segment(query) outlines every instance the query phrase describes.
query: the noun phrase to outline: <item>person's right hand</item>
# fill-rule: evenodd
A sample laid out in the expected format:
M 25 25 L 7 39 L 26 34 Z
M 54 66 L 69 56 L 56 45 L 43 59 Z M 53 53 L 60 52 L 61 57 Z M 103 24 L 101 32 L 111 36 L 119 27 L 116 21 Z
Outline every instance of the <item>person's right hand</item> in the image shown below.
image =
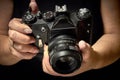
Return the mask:
M 23 23 L 21 23 L 22 20 L 18 18 L 13 18 L 9 23 L 9 29 L 8 33 L 11 41 L 11 45 L 10 49 L 13 56 L 14 55 L 15 56 L 21 60 L 23 59 L 27 59 L 28 60 L 33 58 L 39 51 L 36 46 L 34 46 L 30 44 L 35 43 L 35 39 L 31 36 L 27 35 L 32 33 L 32 29 L 31 31 L 30 27 Z

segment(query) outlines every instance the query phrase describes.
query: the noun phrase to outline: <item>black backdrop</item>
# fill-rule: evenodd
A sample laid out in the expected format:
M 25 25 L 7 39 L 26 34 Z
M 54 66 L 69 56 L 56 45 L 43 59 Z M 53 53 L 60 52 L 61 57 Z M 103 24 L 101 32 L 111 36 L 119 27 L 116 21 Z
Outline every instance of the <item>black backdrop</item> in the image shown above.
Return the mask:
M 119 80 L 120 69 L 120 62 L 119 60 L 112 64 L 104 68 L 98 70 L 94 70 L 88 71 L 79 75 L 73 77 L 65 78 L 60 77 L 56 77 L 46 74 L 42 71 L 41 60 L 40 62 L 39 54 L 38 57 L 36 57 L 31 60 L 25 60 L 21 61 L 18 63 L 14 65 L 10 66 L 0 66 L 0 80 L 106 80 L 110 79 L 115 80 Z M 60 5 L 67 4 L 68 6 L 68 10 L 75 10 L 79 8 L 84 7 L 89 8 L 92 12 L 94 19 L 93 40 L 94 38 L 93 43 L 102 35 L 102 24 L 100 12 L 100 1 L 98 0 L 37 0 L 38 6 L 39 4 L 39 10 L 40 8 L 41 12 L 44 12 L 48 10 L 54 10 L 54 5 Z M 20 18 L 28 8 L 29 2 L 29 0 L 14 0 L 14 10 L 13 17 L 16 17 Z

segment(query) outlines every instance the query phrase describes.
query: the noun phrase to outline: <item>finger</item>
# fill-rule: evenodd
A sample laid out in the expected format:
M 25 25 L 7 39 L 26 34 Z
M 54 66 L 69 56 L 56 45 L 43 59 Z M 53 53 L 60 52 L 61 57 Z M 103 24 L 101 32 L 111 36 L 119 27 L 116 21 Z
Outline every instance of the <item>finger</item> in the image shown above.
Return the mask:
M 72 73 L 68 74 L 61 74 L 54 71 L 51 66 L 49 62 L 48 50 L 48 46 L 45 46 L 44 49 L 44 55 L 42 65 L 43 63 L 43 71 L 51 75 L 58 76 L 66 77 L 70 77 L 71 75 L 71 77 L 79 74 L 84 72 L 88 70 L 88 68 L 87 70 L 85 66 L 87 66 L 85 63 L 83 67 L 83 62 L 80 68 L 76 70 Z M 88 46 L 89 48 L 89 44 L 85 43 L 87 42 L 82 41 L 78 44 L 83 46 L 80 46 L 82 47 L 80 48 L 85 50 Z
M 37 55 L 35 54 L 27 53 L 23 53 L 19 52 L 15 49 L 12 47 L 10 49 L 12 54 L 22 60 L 22 59 L 26 59 L 27 60 L 31 59 L 35 56 Z
M 84 41 L 80 41 L 79 44 L 80 50 L 82 51 L 82 55 L 83 59 L 82 63 L 87 66 L 87 65 L 89 65 L 84 63 L 89 63 L 91 60 L 91 55 L 92 55 L 91 51 L 92 49 L 90 45 Z M 84 70 L 84 69 L 83 68 L 83 70 Z
M 60 74 L 59 74 L 54 71 L 53 70 L 51 66 L 47 64 L 46 65 L 46 61 L 45 63 L 43 59 L 43 71 L 48 74 L 55 76 L 60 76 Z M 48 62 L 47 61 L 47 63 L 48 63 Z
M 32 31 L 30 27 L 25 24 L 22 23 L 22 19 L 15 18 L 13 19 L 9 22 L 9 28 L 17 31 L 22 33 L 26 33 L 27 34 L 32 33 Z
M 17 50 L 17 51 L 25 53 L 26 52 L 32 53 L 35 54 L 39 52 L 38 48 L 32 45 L 28 45 L 16 43 L 15 42 L 13 47 Z
M 48 57 L 49 56 L 48 53 L 48 46 L 46 45 L 44 45 L 44 57 Z
M 54 71 L 51 66 L 49 62 L 48 47 L 48 46 L 45 45 L 44 48 L 44 56 L 42 61 L 43 71 L 51 75 L 58 76 L 62 76 L 62 74 L 60 74 Z
M 61 74 L 54 71 L 51 66 L 49 62 L 48 48 L 49 47 L 45 45 L 44 48 L 44 55 L 42 63 L 43 69 L 43 71 L 51 75 L 58 76 L 67 77 L 76 75 L 80 73 L 80 70 L 79 69 L 72 73 L 68 74 Z
M 52 69 L 51 64 L 50 66 L 49 59 L 48 50 L 48 46 L 44 45 L 44 54 L 42 63 L 43 65 L 43 71 L 47 73 L 51 72 L 51 76 L 53 74 L 55 74 L 53 70 Z M 48 67 L 49 67 L 49 68 L 48 69 Z
M 37 4 L 35 0 L 31 0 L 30 4 L 29 5 L 31 8 L 33 13 L 37 13 L 38 9 L 38 8 Z
M 85 53 L 89 50 L 90 46 L 89 44 L 82 40 L 81 40 L 78 45 L 79 45 L 79 47 L 83 54 L 84 53 Z
M 29 36 L 26 35 L 19 32 L 13 30 L 9 30 L 9 32 L 8 33 L 10 38 L 15 42 L 23 44 L 28 44 L 36 42 L 35 41 L 35 39 L 33 37 Z

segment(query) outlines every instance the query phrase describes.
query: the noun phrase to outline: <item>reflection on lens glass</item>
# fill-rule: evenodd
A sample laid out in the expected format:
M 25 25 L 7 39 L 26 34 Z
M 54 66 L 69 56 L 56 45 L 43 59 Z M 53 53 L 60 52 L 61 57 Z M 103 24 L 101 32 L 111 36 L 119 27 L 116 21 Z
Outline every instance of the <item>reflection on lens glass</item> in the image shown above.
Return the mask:
M 76 65 L 76 61 L 73 57 L 69 56 L 63 56 L 65 57 L 61 57 L 57 60 L 56 65 L 60 71 L 61 70 L 69 71 L 72 70 Z
M 65 56 L 67 57 L 62 57 L 59 59 L 61 63 L 67 63 L 68 65 L 72 65 L 74 61 L 75 60 L 71 57 L 69 56 Z

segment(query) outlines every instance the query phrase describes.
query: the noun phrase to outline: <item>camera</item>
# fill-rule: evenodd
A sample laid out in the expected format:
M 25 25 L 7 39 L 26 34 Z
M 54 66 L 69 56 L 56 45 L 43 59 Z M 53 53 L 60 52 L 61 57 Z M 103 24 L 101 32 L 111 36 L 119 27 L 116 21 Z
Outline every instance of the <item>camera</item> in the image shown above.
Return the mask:
M 82 55 L 80 50 L 78 47 L 77 43 L 81 40 L 83 40 L 89 43 L 91 43 L 92 39 L 92 16 L 90 10 L 86 8 L 81 8 L 75 11 L 71 12 L 70 13 L 67 9 L 67 5 L 60 6 L 56 5 L 54 11 L 49 11 L 49 10 L 43 13 L 41 11 L 37 11 L 39 12 L 35 14 L 31 13 L 31 11 L 30 10 L 26 11 L 22 18 L 22 20 L 25 24 L 29 25 L 33 32 L 31 35 L 36 38 L 36 42 L 34 45 L 38 47 L 41 50 L 44 46 L 44 44 L 48 45 L 48 49 L 49 59 L 50 64 L 55 71 L 62 74 L 66 74 L 71 73 L 80 68 L 82 60 Z M 40 54 L 42 54 L 41 52 Z

